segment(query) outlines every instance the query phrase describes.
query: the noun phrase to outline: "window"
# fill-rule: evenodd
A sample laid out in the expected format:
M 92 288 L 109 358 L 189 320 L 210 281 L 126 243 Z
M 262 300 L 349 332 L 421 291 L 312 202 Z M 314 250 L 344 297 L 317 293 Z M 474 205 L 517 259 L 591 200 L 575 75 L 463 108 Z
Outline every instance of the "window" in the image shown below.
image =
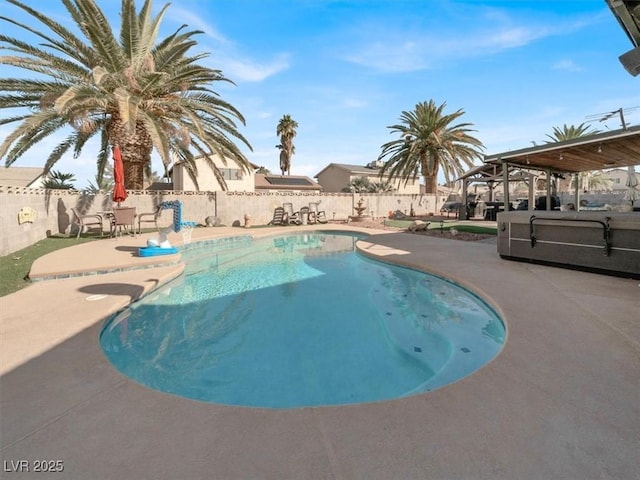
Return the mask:
M 220 168 L 219 170 L 222 176 L 225 180 L 242 180 L 243 177 L 242 172 L 240 169 L 227 168 Z

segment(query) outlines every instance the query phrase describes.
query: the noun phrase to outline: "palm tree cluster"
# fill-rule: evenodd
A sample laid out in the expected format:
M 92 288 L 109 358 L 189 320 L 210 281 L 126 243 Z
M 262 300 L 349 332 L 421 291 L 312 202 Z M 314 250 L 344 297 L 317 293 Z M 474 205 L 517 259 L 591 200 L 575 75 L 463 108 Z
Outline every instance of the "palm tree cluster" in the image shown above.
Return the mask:
M 250 164 L 235 142 L 252 147 L 238 130 L 238 122 L 244 124 L 245 120 L 237 109 L 220 98 L 210 85 L 220 82 L 232 82 L 219 71 L 198 64 L 207 54 L 188 54 L 197 43 L 194 38 L 201 31 L 185 31 L 183 26 L 166 38 L 158 39 L 161 22 L 169 5 L 165 5 L 156 16 L 152 16 L 152 1 L 146 0 L 138 13 L 134 0 L 121 0 L 120 31 L 117 38 L 107 17 L 94 0 L 61 0 L 81 35 L 76 34 L 39 11 L 16 0 L 6 0 L 39 21 L 39 26 L 29 26 L 2 15 L 0 20 L 21 28 L 25 34 L 37 37 L 40 43 L 0 34 L 0 49 L 12 51 L 13 55 L 0 57 L 0 62 L 36 74 L 32 79 L 0 78 L 0 109 L 14 109 L 16 113 L 0 120 L 0 125 L 17 124 L 16 128 L 0 143 L 0 156 L 8 167 L 32 147 L 55 133 L 72 131 L 51 151 L 43 166 L 47 173 L 63 155 L 70 151 L 77 157 L 90 139 L 97 135 L 101 144 L 97 160 L 98 184 L 110 156 L 110 146 L 119 145 L 125 166 L 125 186 L 129 189 L 142 189 L 145 168 L 150 165 L 152 150 L 156 151 L 167 170 L 174 161 L 185 163 L 188 173 L 197 185 L 195 157 L 203 157 L 223 186 L 224 180 L 210 157 L 215 154 L 233 161 L 248 173 Z
M 295 148 L 293 141 L 297 133 L 298 124 L 289 114 L 285 114 L 280 120 L 277 126 L 276 132 L 280 137 L 280 144 L 275 146 L 280 150 L 280 156 L 279 161 L 282 174 L 290 174 L 291 160 L 292 157 L 295 152 Z
M 343 189 L 344 192 L 363 193 L 389 193 L 394 191 L 394 187 L 388 182 L 381 181 L 379 182 L 373 182 L 366 176 L 355 178 L 348 186 Z
M 252 167 L 236 143 L 252 147 L 237 128 L 246 121 L 238 110 L 220 97 L 211 87 L 218 82 L 234 83 L 217 70 L 205 67 L 198 63 L 208 55 L 190 53 L 197 44 L 194 37 L 203 32 L 186 30 L 184 25 L 166 38 L 159 38 L 160 26 L 169 6 L 165 5 L 156 16 L 152 15 L 152 0 L 145 0 L 139 12 L 134 0 L 121 0 L 120 28 L 118 37 L 95 0 L 61 0 L 80 35 L 18 0 L 5 0 L 32 17 L 39 25 L 33 26 L 0 15 L 0 21 L 18 28 L 26 35 L 16 38 L 0 33 L 0 48 L 12 54 L 0 56 L 0 63 L 35 74 L 30 78 L 0 78 L 0 107 L 13 113 L 0 119 L 0 125 L 16 125 L 0 142 L 0 159 L 9 167 L 31 148 L 54 135 L 64 135 L 44 161 L 45 173 L 50 173 L 57 162 L 68 152 L 78 157 L 92 138 L 100 140 L 94 189 L 110 186 L 104 174 L 109 163 L 111 147 L 118 145 L 122 153 L 126 189 L 142 189 L 145 176 L 151 177 L 151 153 L 157 151 L 167 174 L 175 163 L 182 163 L 194 183 L 198 187 L 196 158 L 202 158 L 225 189 L 226 182 L 214 162 L 214 156 L 234 162 L 246 173 Z M 409 181 L 423 175 L 426 193 L 436 193 L 440 172 L 449 183 L 474 165 L 474 159 L 482 159 L 483 143 L 472 135 L 472 123 L 462 122 L 463 110 L 445 113 L 446 103 L 439 105 L 431 100 L 418 103 L 413 111 L 403 111 L 397 124 L 388 127 L 397 138 L 382 145 L 378 159 L 383 162 L 379 182 L 360 185 L 354 180 L 349 190 L 385 192 L 391 188 L 382 178 Z M 281 174 L 290 174 L 298 123 L 287 113 L 278 122 L 276 131 L 279 140 Z M 555 127 L 549 141 L 556 142 L 597 133 L 583 125 Z M 26 41 L 27 36 L 33 36 L 37 41 Z

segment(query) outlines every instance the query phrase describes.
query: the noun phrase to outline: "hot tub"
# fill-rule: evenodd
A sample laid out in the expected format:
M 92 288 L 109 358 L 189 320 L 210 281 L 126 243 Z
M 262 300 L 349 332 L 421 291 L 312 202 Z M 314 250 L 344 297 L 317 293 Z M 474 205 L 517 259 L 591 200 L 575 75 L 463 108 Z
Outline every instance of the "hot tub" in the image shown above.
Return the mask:
M 501 212 L 498 216 L 498 254 L 504 258 L 542 263 L 565 267 L 592 270 L 597 272 L 636 278 L 640 278 L 640 214 L 633 212 L 594 211 L 590 212 L 526 211 Z

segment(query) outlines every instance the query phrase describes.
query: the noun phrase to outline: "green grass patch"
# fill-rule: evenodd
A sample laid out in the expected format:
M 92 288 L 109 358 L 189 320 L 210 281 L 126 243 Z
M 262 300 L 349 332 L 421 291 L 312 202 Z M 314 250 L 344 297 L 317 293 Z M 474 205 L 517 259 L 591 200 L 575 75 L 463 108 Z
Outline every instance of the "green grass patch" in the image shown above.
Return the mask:
M 102 239 L 99 237 L 82 237 L 78 239 L 74 237 L 52 236 L 23 249 L 2 257 L 0 257 L 0 277 L 2 280 L 0 283 L 0 297 L 13 293 L 29 285 L 30 281 L 27 277 L 32 264 L 36 259 L 54 251 L 71 246 Z
M 455 227 L 457 231 L 462 232 L 493 235 L 497 235 L 497 228 L 493 227 L 486 227 L 473 225 L 463 224 L 450 225 L 445 223 L 443 230 L 446 231 L 450 230 L 453 227 Z M 429 228 L 432 229 L 440 229 L 439 222 L 435 226 L 432 223 Z

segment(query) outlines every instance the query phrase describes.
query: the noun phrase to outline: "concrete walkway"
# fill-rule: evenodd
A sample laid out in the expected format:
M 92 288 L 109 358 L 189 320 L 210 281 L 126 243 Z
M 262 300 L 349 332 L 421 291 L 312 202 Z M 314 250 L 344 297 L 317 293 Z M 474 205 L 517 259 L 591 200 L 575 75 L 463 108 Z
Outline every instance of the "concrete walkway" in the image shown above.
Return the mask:
M 147 237 L 122 237 L 79 245 L 47 255 L 34 264 L 32 275 L 43 279 L 71 274 L 70 278 L 40 281 L 19 292 L 0 299 L 0 421 L 2 478 L 113 479 L 380 479 L 640 479 L 640 287 L 638 281 L 501 260 L 494 245 L 448 240 L 412 234 L 368 231 L 374 234 L 359 244 L 365 254 L 401 264 L 426 269 L 455 280 L 485 297 L 502 314 L 508 329 L 508 341 L 499 356 L 477 373 L 437 391 L 398 400 L 352 406 L 276 410 L 230 407 L 187 400 L 148 389 L 118 374 L 100 351 L 98 337 L 104 318 L 182 272 L 179 256 L 151 262 L 134 256 L 135 249 L 145 244 Z M 194 240 L 240 234 L 272 235 L 282 229 L 201 229 L 194 230 Z M 36 460 L 62 461 L 64 472 L 47 474 L 34 472 Z M 15 473 L 22 465 L 31 472 Z M 88 275 L 91 270 L 111 273 Z

